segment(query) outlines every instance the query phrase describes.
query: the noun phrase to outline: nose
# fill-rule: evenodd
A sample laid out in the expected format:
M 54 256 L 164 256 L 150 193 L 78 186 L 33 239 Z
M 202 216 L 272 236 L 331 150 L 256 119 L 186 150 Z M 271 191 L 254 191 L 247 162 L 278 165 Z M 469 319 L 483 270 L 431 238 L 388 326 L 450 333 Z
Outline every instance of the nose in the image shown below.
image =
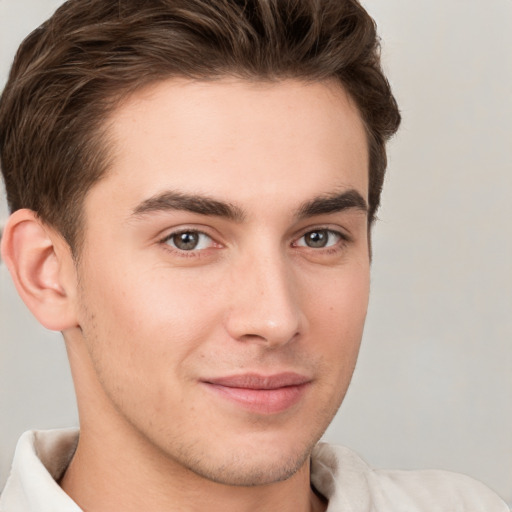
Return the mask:
M 232 282 L 230 297 L 230 307 L 227 312 L 226 323 L 226 328 L 231 337 L 239 341 L 259 343 L 269 348 L 275 348 L 287 344 L 300 334 L 305 325 L 305 319 L 299 303 L 299 298 L 297 292 L 297 285 L 293 269 L 284 257 L 277 254 L 258 254 L 231 268 Z

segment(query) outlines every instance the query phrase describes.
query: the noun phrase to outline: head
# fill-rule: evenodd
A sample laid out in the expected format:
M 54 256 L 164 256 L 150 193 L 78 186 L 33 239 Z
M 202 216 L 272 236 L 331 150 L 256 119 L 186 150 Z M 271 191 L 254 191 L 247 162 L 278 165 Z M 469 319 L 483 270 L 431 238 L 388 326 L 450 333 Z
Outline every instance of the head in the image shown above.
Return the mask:
M 159 0 L 110 2 L 71 0 L 22 44 L 0 105 L 0 136 L 2 167 L 13 217 L 5 232 L 4 253 L 22 297 L 44 325 L 64 332 L 78 396 L 84 444 L 116 434 L 106 445 L 114 446 L 118 437 L 133 448 L 132 459 L 179 473 L 180 468 L 222 484 L 252 486 L 288 479 L 306 465 L 312 448 L 341 404 L 355 365 L 366 312 L 369 283 L 369 229 L 378 206 L 386 164 L 385 143 L 398 127 L 399 113 L 380 65 L 374 23 L 356 1 L 274 0 L 247 1 Z

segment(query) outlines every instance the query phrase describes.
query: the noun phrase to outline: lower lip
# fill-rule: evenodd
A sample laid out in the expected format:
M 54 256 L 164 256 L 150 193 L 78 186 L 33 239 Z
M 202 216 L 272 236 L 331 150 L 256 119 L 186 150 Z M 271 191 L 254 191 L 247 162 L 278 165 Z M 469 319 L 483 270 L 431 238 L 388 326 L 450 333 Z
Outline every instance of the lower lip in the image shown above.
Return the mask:
M 275 414 L 283 412 L 289 409 L 299 402 L 305 393 L 309 383 L 272 389 L 256 389 L 229 387 L 211 383 L 205 383 L 210 389 L 219 395 L 249 411 L 260 414 Z

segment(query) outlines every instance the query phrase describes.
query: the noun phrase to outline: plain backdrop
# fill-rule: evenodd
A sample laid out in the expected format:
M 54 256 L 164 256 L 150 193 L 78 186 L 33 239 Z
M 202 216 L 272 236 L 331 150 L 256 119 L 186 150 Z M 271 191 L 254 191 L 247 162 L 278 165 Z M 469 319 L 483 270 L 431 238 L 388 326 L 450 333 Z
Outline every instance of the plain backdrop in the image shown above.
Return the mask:
M 375 228 L 371 302 L 360 358 L 347 399 L 325 438 L 352 447 L 376 467 L 411 468 L 436 467 L 467 473 L 487 483 L 512 504 L 512 156 L 512 0 L 365 0 L 364 4 L 376 19 L 383 42 L 384 63 L 403 113 L 403 127 L 390 146 L 389 168 L 380 219 Z M 37 325 L 19 300 L 4 265 L 0 265 L 0 487 L 7 476 L 17 437 L 26 429 L 75 425 L 77 421 L 72 385 L 60 334 L 47 332 Z M 10 63 L 18 43 L 62 2 L 55 0 L 0 0 L 0 89 L 5 82 Z M 5 198 L 0 196 L 0 218 L 6 219 Z

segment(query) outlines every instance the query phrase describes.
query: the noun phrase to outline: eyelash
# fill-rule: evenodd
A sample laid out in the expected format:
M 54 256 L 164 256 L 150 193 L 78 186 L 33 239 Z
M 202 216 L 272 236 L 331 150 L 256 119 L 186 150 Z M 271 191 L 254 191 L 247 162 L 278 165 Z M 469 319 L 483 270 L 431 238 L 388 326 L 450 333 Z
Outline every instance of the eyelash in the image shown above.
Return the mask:
M 189 229 L 182 229 L 170 233 L 158 242 L 168 251 L 181 257 L 187 258 L 194 257 L 202 257 L 207 256 L 207 250 L 216 245 L 221 246 L 209 235 L 203 231 L 191 228 Z M 318 253 L 322 252 L 325 254 L 333 254 L 344 248 L 350 241 L 350 237 L 346 234 L 340 231 L 331 229 L 326 227 L 318 227 L 313 229 L 309 228 L 290 245 L 295 248 L 299 248 L 303 247 Z M 211 246 L 206 248 L 186 250 L 171 246 L 168 242 L 174 238 L 184 234 L 192 234 L 209 237 Z M 324 247 L 315 248 L 304 245 L 298 245 L 298 241 L 302 240 L 305 236 L 317 232 L 324 232 L 339 239 L 334 244 Z

